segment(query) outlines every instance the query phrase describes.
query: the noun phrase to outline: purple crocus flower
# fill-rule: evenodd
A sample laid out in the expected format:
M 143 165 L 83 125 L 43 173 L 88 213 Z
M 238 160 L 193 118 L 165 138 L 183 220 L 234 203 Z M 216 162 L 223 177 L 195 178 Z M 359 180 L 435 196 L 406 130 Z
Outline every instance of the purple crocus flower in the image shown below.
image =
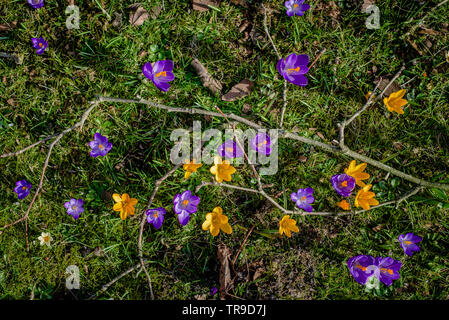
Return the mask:
M 72 198 L 69 202 L 64 203 L 64 206 L 67 210 L 68 215 L 70 215 L 76 220 L 79 218 L 80 212 L 81 214 L 84 210 L 83 205 L 83 200 L 81 199 L 76 199 Z
M 373 271 L 368 269 L 369 266 L 374 265 L 375 260 L 374 257 L 367 255 L 358 255 L 360 256 L 355 256 L 348 259 L 347 264 L 351 274 L 358 283 L 365 285 L 367 278 L 373 274 Z
M 222 145 L 218 147 L 217 151 L 218 153 L 221 157 L 234 158 L 239 158 L 243 156 L 243 152 L 241 149 L 234 140 L 226 140 Z
M 29 4 L 32 8 L 37 9 L 43 7 L 44 4 L 44 0 L 27 0 Z
M 260 153 L 262 153 L 266 155 L 270 155 L 271 151 L 270 144 L 271 144 L 270 137 L 268 134 L 264 133 L 258 133 L 257 135 L 250 140 L 250 146 L 255 150 Z
M 41 36 L 38 40 L 38 38 L 32 38 L 33 47 L 38 50 L 35 52 L 39 55 L 41 55 L 45 50 L 48 46 L 48 42 L 46 42 Z
M 367 271 L 374 270 L 374 276 L 380 281 L 389 287 L 391 285 L 393 280 L 397 280 L 400 276 L 399 271 L 402 265 L 400 261 L 392 259 L 391 257 L 377 257 L 375 260 L 374 265 L 368 266 Z
M 93 150 L 89 153 L 91 157 L 104 156 L 110 151 L 112 147 L 112 143 L 108 142 L 108 138 L 98 133 L 95 133 L 93 141 L 90 141 L 89 145 L 92 149 Z
M 313 188 L 309 187 L 305 189 L 298 189 L 298 193 L 292 193 L 291 196 L 291 200 L 295 202 L 297 207 L 307 212 L 312 212 L 313 208 L 310 204 L 314 202 L 314 197 L 312 196 L 313 192 Z
M 18 199 L 21 200 L 28 196 L 29 195 L 32 184 L 30 183 L 26 180 L 21 180 L 16 182 L 16 186 L 14 189 L 18 196 Z
M 306 11 L 310 9 L 310 5 L 306 3 L 303 2 L 306 0 L 289 0 L 284 2 L 284 4 L 287 9 L 287 14 L 290 18 L 291 17 L 296 14 L 298 16 L 302 16 Z
M 149 62 L 145 64 L 142 68 L 143 73 L 147 78 L 151 80 L 158 89 L 165 92 L 168 91 L 170 86 L 167 82 L 174 80 L 174 75 L 172 72 L 174 64 L 172 60 L 162 60 L 154 63 L 154 66 Z
M 154 225 L 153 226 L 157 229 L 161 229 L 160 228 L 164 220 L 164 215 L 166 214 L 166 210 L 164 208 L 160 207 L 155 209 L 150 209 L 146 211 L 147 218 L 147 222 Z
M 216 287 L 212 287 L 210 290 L 210 295 L 213 296 L 218 292 L 218 289 Z
M 284 78 L 288 81 L 296 85 L 301 86 L 306 86 L 308 82 L 307 78 L 304 76 L 310 69 L 306 66 L 309 62 L 309 57 L 307 54 L 297 55 L 293 53 L 288 56 L 287 58 L 283 58 L 278 61 L 277 65 L 277 69 Z
M 191 190 L 186 190 L 181 194 L 177 194 L 173 200 L 174 206 L 174 211 L 178 216 L 179 221 L 183 227 L 188 223 L 190 218 L 190 214 L 197 212 L 197 207 L 200 201 L 200 197 L 192 195 Z
M 286 12 L 288 16 L 298 15 L 299 16 L 303 16 L 304 12 L 310 9 L 310 5 L 303 2 L 306 0 L 289 0 L 284 3 L 284 4 L 287 9 L 287 12 Z
M 351 194 L 355 186 L 355 179 L 352 177 L 346 174 L 341 174 L 339 175 L 335 175 L 331 177 L 331 182 L 333 187 L 338 194 L 344 197 L 349 197 Z
M 412 233 L 408 233 L 404 236 L 402 233 L 398 238 L 398 240 L 399 240 L 404 251 L 408 256 L 412 256 L 414 252 L 416 252 L 420 251 L 420 249 L 416 243 L 421 242 L 422 238 L 419 236 L 415 235 Z

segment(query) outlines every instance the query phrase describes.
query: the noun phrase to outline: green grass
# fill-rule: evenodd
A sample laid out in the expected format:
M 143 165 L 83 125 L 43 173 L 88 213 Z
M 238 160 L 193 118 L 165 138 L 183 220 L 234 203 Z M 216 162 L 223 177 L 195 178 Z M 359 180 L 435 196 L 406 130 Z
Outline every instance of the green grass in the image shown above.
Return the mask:
M 242 115 L 269 128 L 277 127 L 282 106 L 283 82 L 276 69 L 276 55 L 264 37 L 263 12 L 257 1 L 250 1 L 250 10 L 224 2 L 217 9 L 202 13 L 191 10 L 191 1 L 165 1 L 165 7 L 156 19 L 149 18 L 142 26 L 134 27 L 128 23 L 128 1 L 98 1 L 110 14 L 123 12 L 123 26 L 114 28 L 95 2 L 76 1 L 81 13 L 80 29 L 68 31 L 65 26 L 65 3 L 48 0 L 43 9 L 33 10 L 23 0 L 0 4 L 0 23 L 18 21 L 17 29 L 0 34 L 1 50 L 23 54 L 24 62 L 20 66 L 5 58 L 0 59 L 0 153 L 12 152 L 76 123 L 96 93 L 123 98 L 141 97 L 175 107 L 195 107 L 213 111 L 216 104 L 224 111 Z M 42 191 L 31 210 L 28 228 L 31 247 L 27 253 L 23 222 L 6 230 L 0 235 L 0 299 L 28 299 L 33 291 L 36 299 L 87 298 L 119 274 L 138 262 L 137 242 L 140 217 L 154 188 L 154 183 L 170 169 L 170 133 L 177 128 L 190 128 L 195 120 L 202 121 L 202 128 L 222 128 L 225 120 L 171 113 L 133 104 L 103 103 L 92 112 L 81 131 L 74 131 L 64 137 L 55 148 L 46 175 Z M 372 106 L 347 128 L 346 144 L 354 150 L 408 173 L 430 181 L 449 182 L 448 63 L 445 56 L 448 50 L 447 20 L 449 5 L 442 6 L 426 18 L 426 27 L 438 31 L 439 35 L 416 34 L 412 38 L 423 52 L 421 57 L 402 36 L 413 24 L 410 19 L 420 19 L 438 1 L 426 1 L 425 7 L 416 1 L 378 0 L 381 16 L 381 29 L 368 31 L 364 26 L 367 14 L 361 13 L 356 1 L 337 1 L 341 18 L 333 23 L 328 10 L 317 7 L 328 1 L 309 0 L 312 7 L 303 17 L 287 17 L 281 1 L 264 1 L 265 5 L 280 9 L 270 15 L 270 31 L 281 55 L 307 53 L 313 60 L 324 47 L 327 51 L 308 74 L 309 84 L 305 89 L 289 84 L 285 128 L 318 140 L 317 130 L 330 142 L 338 138 L 337 123 L 353 114 L 365 101 L 364 95 L 372 89 L 375 76 L 392 76 L 405 61 L 407 68 L 397 81 L 407 89 L 408 104 L 405 115 L 390 114 L 382 104 Z M 297 218 L 300 231 L 290 239 L 270 239 L 256 232 L 251 235 L 236 265 L 237 275 L 234 294 L 242 298 L 271 299 L 378 299 L 353 280 L 346 266 L 346 260 L 354 255 L 390 256 L 403 262 L 400 279 L 381 295 L 380 299 L 445 299 L 449 297 L 448 210 L 439 208 L 434 194 L 427 190 L 402 203 L 398 209 L 386 207 L 354 216 L 333 218 L 315 217 Z M 154 206 L 164 206 L 168 211 L 161 231 L 147 226 L 144 232 L 144 257 L 152 261 L 148 266 L 157 299 L 185 299 L 208 293 L 210 288 L 219 284 L 218 242 L 223 241 L 236 253 L 246 232 L 254 224 L 257 231 L 277 229 L 283 213 L 257 195 L 209 187 L 200 189 L 201 205 L 186 227 L 181 227 L 171 208 L 173 196 L 212 178 L 206 165 L 186 181 L 181 169 L 165 181 L 155 198 Z M 272 195 L 282 193 L 277 200 L 289 209 L 294 209 L 288 195 L 300 187 L 313 186 L 316 195 L 315 210 L 335 210 L 335 203 L 340 200 L 329 184 L 330 176 L 341 172 L 351 159 L 327 154 L 316 148 L 290 140 L 281 140 L 279 144 L 279 170 L 276 175 L 264 177 L 264 182 L 274 186 L 266 190 Z M 16 181 L 26 179 L 37 187 L 48 148 L 40 146 L 16 157 L 0 159 L 0 225 L 9 224 L 24 215 L 32 196 L 20 202 L 13 190 Z M 223 82 L 225 92 L 242 79 L 248 78 L 255 82 L 251 95 L 237 102 L 224 102 L 204 88 L 190 64 L 194 56 L 203 62 L 213 76 Z M 144 273 L 135 272 L 119 281 L 101 295 L 102 299 L 141 299 L 150 297 Z M 141 65 L 161 59 L 172 59 L 175 63 L 175 78 L 168 93 L 162 93 L 142 76 Z M 379 201 L 386 201 L 413 188 L 412 184 L 399 179 L 396 188 L 391 186 L 392 176 L 369 165 L 370 183 L 375 184 Z M 201 229 L 205 214 L 220 205 L 230 220 L 234 233 L 213 238 Z M 126 193 L 138 199 L 137 215 L 123 222 L 112 208 L 111 193 Z M 115 146 L 105 158 L 91 159 L 88 144 L 97 130 L 108 137 Z M 410 258 L 405 256 L 396 239 L 405 231 L 422 235 L 421 251 Z M 81 270 L 81 290 L 69 292 L 65 287 L 65 268 L 74 263 Z M 84 198 L 86 210 L 76 222 L 67 215 L 62 204 L 72 198 Z M 240 166 L 232 182 L 242 186 L 256 186 L 248 166 Z M 246 18 L 263 37 L 245 40 L 238 28 Z M 35 55 L 30 38 L 42 35 L 50 44 L 42 56 Z M 52 248 L 41 247 L 37 238 L 43 231 L 52 233 Z M 265 268 L 258 279 L 246 281 L 247 264 L 253 274 L 257 262 Z M 143 5 L 148 11 L 162 0 L 150 0 Z M 249 114 L 242 113 L 244 103 L 253 106 Z M 105 255 L 97 256 L 93 250 L 102 247 Z M 308 157 L 306 162 L 298 161 L 301 155 Z M 6 101 L 13 98 L 14 107 Z M 384 226 L 376 232 L 373 227 Z

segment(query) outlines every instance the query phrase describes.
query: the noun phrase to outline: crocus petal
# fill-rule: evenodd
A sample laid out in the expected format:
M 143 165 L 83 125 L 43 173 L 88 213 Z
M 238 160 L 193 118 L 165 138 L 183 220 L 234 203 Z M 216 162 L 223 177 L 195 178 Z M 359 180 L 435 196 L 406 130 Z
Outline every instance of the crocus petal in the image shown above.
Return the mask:
M 121 202 L 122 200 L 121 196 L 120 195 L 115 193 L 115 194 L 112 195 L 112 197 L 115 202 Z
M 162 82 L 153 80 L 154 85 L 160 90 L 164 92 L 167 92 L 169 90 L 170 86 L 167 82 Z
M 153 78 L 153 70 L 152 66 L 150 62 L 146 62 L 142 68 L 142 71 L 146 78 L 151 79 Z

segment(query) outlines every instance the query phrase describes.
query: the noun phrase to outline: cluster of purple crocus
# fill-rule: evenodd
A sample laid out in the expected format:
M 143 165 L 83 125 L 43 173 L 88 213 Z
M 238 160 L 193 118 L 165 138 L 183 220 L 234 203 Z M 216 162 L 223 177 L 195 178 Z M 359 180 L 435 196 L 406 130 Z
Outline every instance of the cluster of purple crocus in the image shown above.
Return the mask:
M 270 155 L 271 151 L 271 140 L 269 135 L 265 133 L 257 133 L 250 141 L 249 146 L 258 153 L 266 155 Z M 221 157 L 232 158 L 240 158 L 244 154 L 242 150 L 234 140 L 227 140 L 221 145 L 217 148 L 217 152 Z
M 355 256 L 348 259 L 347 264 L 351 274 L 357 282 L 363 285 L 367 284 L 367 280 L 373 277 L 384 284 L 390 286 L 393 280 L 397 280 L 399 277 L 399 271 L 402 265 L 401 262 L 390 257 L 379 257 L 375 258 L 369 255 L 358 255 L 360 256 Z M 420 242 L 422 238 L 412 233 L 408 233 L 404 236 L 402 233 L 398 238 L 402 248 L 408 256 L 412 256 L 414 252 L 420 251 L 416 243 Z
M 178 215 L 178 219 L 181 225 L 183 226 L 187 225 L 190 219 L 190 215 L 196 212 L 200 201 L 199 197 L 192 194 L 190 190 L 186 190 L 181 194 L 176 194 L 173 200 L 174 205 L 173 210 Z M 164 220 L 166 212 L 165 208 L 159 207 L 160 208 L 150 209 L 146 211 L 147 218 L 147 222 L 153 225 L 156 229 L 160 229 Z
M 347 265 L 349 269 L 351 274 L 357 282 L 365 286 L 367 279 L 373 276 L 378 280 L 384 284 L 390 286 L 393 280 L 397 280 L 400 276 L 399 271 L 402 265 L 400 261 L 392 259 L 391 257 L 379 257 L 375 258 L 369 255 L 361 255 L 352 257 L 347 261 Z

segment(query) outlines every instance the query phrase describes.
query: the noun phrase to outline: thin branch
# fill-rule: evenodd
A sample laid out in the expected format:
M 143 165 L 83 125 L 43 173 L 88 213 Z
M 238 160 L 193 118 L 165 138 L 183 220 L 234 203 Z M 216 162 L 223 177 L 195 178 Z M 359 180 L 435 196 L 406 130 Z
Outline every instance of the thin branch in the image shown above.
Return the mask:
M 344 150 L 339 147 L 317 141 L 285 130 L 279 129 L 279 137 L 283 138 L 296 140 L 307 144 L 312 145 L 331 153 L 347 155 L 354 159 L 368 163 L 378 168 L 409 181 L 425 187 L 433 187 L 449 191 L 449 184 L 436 183 L 417 178 L 393 168 L 381 162 L 359 154 L 349 149 Z M 217 117 L 223 117 L 222 114 L 205 110 L 198 108 L 175 108 L 164 105 L 141 99 L 126 99 L 98 96 L 98 101 L 116 102 L 125 103 L 136 103 L 145 104 L 157 108 L 166 110 L 169 112 L 196 114 L 207 115 Z M 241 117 L 231 113 L 224 115 L 228 118 L 249 126 L 255 129 L 261 129 L 261 126 L 247 119 Z
M 135 270 L 141 266 L 141 262 L 139 262 L 139 263 L 128 269 L 124 272 L 119 275 L 109 282 L 107 284 L 103 285 L 99 291 L 88 298 L 88 300 L 90 300 L 98 296 L 104 292 L 111 286 L 116 282 L 122 278 Z M 148 260 L 144 260 L 144 263 L 148 263 L 149 262 Z
M 142 246 L 143 246 L 143 232 L 145 224 L 147 218 L 146 214 L 146 210 L 150 209 L 154 199 L 158 191 L 161 184 L 165 180 L 175 172 L 182 164 L 178 164 L 168 171 L 164 176 L 157 180 L 155 184 L 155 188 L 151 196 L 146 209 L 142 216 L 140 226 L 138 241 L 138 253 L 140 264 L 146 275 L 148 281 L 150 292 L 150 296 L 151 300 L 154 300 L 154 296 L 152 288 L 152 283 L 151 278 L 146 268 L 144 263 Z
M 71 127 L 66 129 L 57 135 L 53 135 L 49 137 L 56 137 L 49 146 L 49 148 L 43 167 L 39 184 L 24 216 L 12 223 L 1 227 L 3 229 L 10 227 L 25 220 L 26 234 L 26 239 L 27 251 L 29 251 L 28 230 L 28 217 L 32 207 L 38 195 L 42 188 L 45 175 L 54 146 L 61 140 L 64 135 L 79 127 L 82 127 L 87 118 L 90 113 L 100 102 L 96 101 L 91 103 L 91 105 L 83 114 L 80 120 L 76 124 Z M 16 155 L 24 152 L 23 150 L 27 150 L 31 148 L 29 147 L 14 153 L 11 155 Z M 38 143 L 30 145 L 33 146 L 43 143 L 42 140 Z M 47 142 L 50 138 L 46 139 Z
M 255 225 L 253 225 L 250 229 L 246 236 L 245 237 L 241 245 L 234 258 L 232 262 L 232 266 L 234 270 L 234 266 L 238 257 L 247 241 L 250 235 L 254 229 L 255 227 Z
M 262 3 L 262 6 L 264 10 L 264 26 L 265 32 L 279 60 L 281 59 L 281 57 L 278 51 L 270 34 L 268 29 L 267 22 L 267 12 L 265 7 Z
M 410 35 L 413 34 L 418 27 L 421 27 L 424 22 L 425 19 L 434 11 L 439 7 L 443 5 L 449 1 L 449 0 L 445 0 L 434 6 L 431 10 L 427 10 L 427 13 L 415 24 L 411 27 L 409 31 L 402 36 L 403 40 L 405 38 L 409 38 Z M 409 23 L 413 22 L 413 18 L 408 22 Z
M 388 201 L 375 206 L 371 206 L 368 210 L 365 209 L 353 211 L 331 212 L 308 212 L 301 210 L 301 211 L 295 208 L 295 211 L 288 210 L 283 207 L 277 203 L 274 199 L 270 197 L 265 193 L 255 189 L 242 187 L 223 183 L 207 182 L 202 182 L 196 189 L 197 193 L 202 187 L 211 185 L 214 186 L 235 189 L 247 192 L 257 193 L 262 195 L 268 200 L 273 203 L 277 207 L 286 214 L 292 214 L 306 216 L 331 216 L 340 215 L 338 216 L 347 215 L 358 214 L 388 205 L 395 204 L 397 209 L 400 203 L 405 200 L 419 192 L 424 188 L 420 186 L 415 188 L 411 191 L 402 196 L 396 200 Z

